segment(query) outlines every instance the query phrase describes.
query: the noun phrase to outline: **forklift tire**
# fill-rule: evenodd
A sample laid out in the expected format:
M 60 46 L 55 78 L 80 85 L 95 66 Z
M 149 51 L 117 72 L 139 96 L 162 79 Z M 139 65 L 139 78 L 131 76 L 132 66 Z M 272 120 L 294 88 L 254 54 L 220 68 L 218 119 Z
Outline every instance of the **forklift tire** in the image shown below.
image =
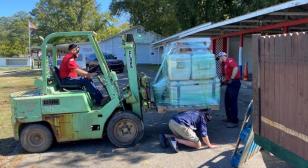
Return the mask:
M 119 112 L 114 115 L 110 120 L 107 126 L 107 135 L 112 144 L 113 144 L 118 147 L 127 147 L 135 145 L 143 136 L 144 132 L 144 126 L 142 120 L 138 117 L 132 113 L 126 112 Z
M 39 124 L 31 124 L 22 129 L 20 136 L 20 140 L 22 148 L 28 152 L 33 153 L 37 153 L 47 151 L 45 150 L 49 149 L 53 142 L 53 137 L 51 132 L 50 129 L 43 125 Z

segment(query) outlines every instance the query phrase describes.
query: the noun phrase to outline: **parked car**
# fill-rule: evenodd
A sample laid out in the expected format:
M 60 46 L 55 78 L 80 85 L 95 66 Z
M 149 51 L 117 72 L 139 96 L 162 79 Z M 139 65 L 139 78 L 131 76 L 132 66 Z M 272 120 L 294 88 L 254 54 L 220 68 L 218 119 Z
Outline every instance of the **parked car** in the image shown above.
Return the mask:
M 109 68 L 114 71 L 120 73 L 122 73 L 124 69 L 124 64 L 122 60 L 118 60 L 117 57 L 116 57 L 112 54 L 107 53 L 103 53 L 107 62 Z M 86 64 L 87 70 L 89 70 L 98 66 L 98 60 L 95 54 L 94 53 L 89 55 L 86 58 Z

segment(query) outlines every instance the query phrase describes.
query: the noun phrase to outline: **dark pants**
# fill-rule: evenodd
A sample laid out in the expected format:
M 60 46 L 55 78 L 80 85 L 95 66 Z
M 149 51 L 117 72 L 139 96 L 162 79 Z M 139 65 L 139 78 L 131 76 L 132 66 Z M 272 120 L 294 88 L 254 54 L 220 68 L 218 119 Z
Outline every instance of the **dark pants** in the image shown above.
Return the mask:
M 238 105 L 237 103 L 239 91 L 241 84 L 240 80 L 234 80 L 229 84 L 228 84 L 226 89 L 225 96 L 225 108 L 227 119 L 233 123 L 238 123 Z
M 95 86 L 92 80 L 81 77 L 76 77 L 78 78 L 66 78 L 62 80 L 62 84 L 67 85 L 77 85 L 84 86 L 86 89 L 90 94 L 91 98 L 95 100 L 96 104 L 99 105 L 102 99 L 102 95 L 98 89 Z

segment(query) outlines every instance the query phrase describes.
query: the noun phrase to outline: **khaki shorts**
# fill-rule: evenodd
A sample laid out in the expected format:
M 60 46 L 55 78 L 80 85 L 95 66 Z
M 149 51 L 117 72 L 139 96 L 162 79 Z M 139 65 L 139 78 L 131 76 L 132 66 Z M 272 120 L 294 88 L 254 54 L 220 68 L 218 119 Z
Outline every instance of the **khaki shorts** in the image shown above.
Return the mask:
M 177 137 L 187 140 L 197 143 L 199 142 L 199 139 L 195 132 L 190 128 L 187 127 L 178 123 L 172 119 L 169 122 L 169 127 L 170 129 L 176 137 Z

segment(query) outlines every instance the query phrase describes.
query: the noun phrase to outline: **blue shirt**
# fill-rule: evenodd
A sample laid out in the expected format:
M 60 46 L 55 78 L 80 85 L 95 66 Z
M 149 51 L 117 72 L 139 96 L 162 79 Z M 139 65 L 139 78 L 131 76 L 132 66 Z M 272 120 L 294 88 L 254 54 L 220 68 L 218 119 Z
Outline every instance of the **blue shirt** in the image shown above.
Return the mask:
M 207 136 L 207 130 L 206 121 L 204 117 L 204 112 L 194 111 L 186 111 L 188 112 L 183 112 L 179 113 L 172 118 L 172 119 L 176 121 L 177 123 L 182 124 L 190 128 L 196 132 L 198 136 L 203 137 Z

